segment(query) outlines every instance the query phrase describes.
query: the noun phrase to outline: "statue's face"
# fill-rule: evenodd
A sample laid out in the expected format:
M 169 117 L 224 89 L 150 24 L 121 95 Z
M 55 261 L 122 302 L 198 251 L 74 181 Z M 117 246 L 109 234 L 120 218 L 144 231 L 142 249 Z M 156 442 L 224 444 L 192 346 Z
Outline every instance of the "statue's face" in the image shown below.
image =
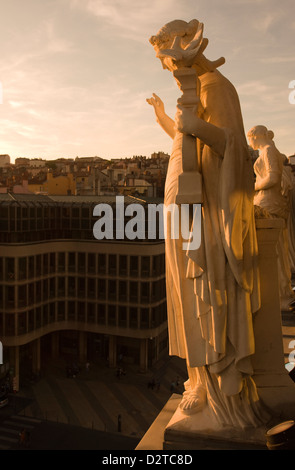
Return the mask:
M 248 135 L 248 140 L 249 144 L 254 150 L 258 150 L 259 148 L 259 137 L 254 135 Z

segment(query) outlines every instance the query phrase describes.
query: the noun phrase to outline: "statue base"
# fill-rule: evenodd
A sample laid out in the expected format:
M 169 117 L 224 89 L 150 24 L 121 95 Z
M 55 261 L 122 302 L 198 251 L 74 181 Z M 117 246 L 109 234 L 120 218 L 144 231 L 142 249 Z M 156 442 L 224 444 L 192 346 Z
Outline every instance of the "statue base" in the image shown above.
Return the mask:
M 242 430 L 231 428 L 222 427 L 215 421 L 215 417 L 211 413 L 209 408 L 205 408 L 203 411 L 196 414 L 195 419 L 191 420 L 188 416 L 185 415 L 177 408 L 181 400 L 181 395 L 173 394 L 145 435 L 139 443 L 135 450 L 148 450 L 152 451 L 157 450 L 267 450 L 265 435 L 266 428 L 249 428 Z

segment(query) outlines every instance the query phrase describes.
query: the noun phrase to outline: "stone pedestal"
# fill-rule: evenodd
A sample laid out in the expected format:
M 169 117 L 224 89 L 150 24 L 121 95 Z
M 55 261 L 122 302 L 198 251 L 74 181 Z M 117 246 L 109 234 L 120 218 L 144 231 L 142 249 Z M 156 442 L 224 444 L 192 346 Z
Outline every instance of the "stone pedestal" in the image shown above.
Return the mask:
M 200 412 L 188 417 L 177 408 L 182 396 L 173 396 L 155 422 L 154 430 L 151 428 L 139 445 L 137 449 L 146 449 L 148 445 L 153 445 L 155 438 L 151 439 L 152 432 L 157 432 L 159 438 L 163 439 L 163 449 L 178 450 L 211 449 L 267 449 L 266 444 L 265 432 L 274 424 L 287 419 L 295 419 L 295 385 L 285 368 L 284 359 L 278 276 L 278 268 L 276 246 L 283 222 L 279 219 L 257 219 L 256 224 L 259 249 L 259 265 L 261 280 L 261 308 L 254 316 L 254 326 L 256 349 L 253 359 L 254 379 L 257 386 L 259 396 L 270 412 L 271 417 L 262 428 L 239 429 L 221 426 L 217 421 L 211 409 L 207 408 Z M 167 425 L 163 423 L 165 415 L 165 419 L 170 412 L 170 419 Z
M 256 352 L 253 359 L 254 375 L 254 379 L 258 389 L 259 396 L 271 411 L 279 417 L 290 419 L 295 419 L 295 385 L 293 381 L 290 377 L 285 367 L 283 341 L 280 302 L 278 272 L 278 261 L 276 247 L 280 232 L 284 225 L 283 220 L 279 219 L 258 219 L 256 223 L 257 227 L 257 234 L 259 249 L 259 261 L 261 292 L 261 307 L 254 318 L 255 344 Z

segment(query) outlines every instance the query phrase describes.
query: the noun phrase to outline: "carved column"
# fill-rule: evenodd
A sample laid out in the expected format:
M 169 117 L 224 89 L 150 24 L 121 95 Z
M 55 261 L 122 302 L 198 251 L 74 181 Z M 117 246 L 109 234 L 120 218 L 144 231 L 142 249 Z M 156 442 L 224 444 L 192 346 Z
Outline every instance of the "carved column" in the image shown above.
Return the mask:
M 178 185 L 178 193 L 176 199 L 176 204 L 193 204 L 202 202 L 202 179 L 199 171 L 200 163 L 198 160 L 196 138 L 190 135 L 186 135 L 177 131 L 174 138 L 171 159 L 174 153 L 180 153 L 182 156 L 182 172 L 179 176 Z M 184 107 L 193 109 L 197 107 L 199 103 L 199 98 L 197 93 L 198 87 L 198 78 L 194 69 L 190 68 L 181 68 L 174 71 L 173 74 L 183 94 L 178 100 L 178 104 Z

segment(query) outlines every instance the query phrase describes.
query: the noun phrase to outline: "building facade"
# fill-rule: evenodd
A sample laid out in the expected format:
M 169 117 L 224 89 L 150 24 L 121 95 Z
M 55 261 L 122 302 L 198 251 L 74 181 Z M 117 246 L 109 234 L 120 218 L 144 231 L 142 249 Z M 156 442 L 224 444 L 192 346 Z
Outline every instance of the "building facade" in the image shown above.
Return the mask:
M 96 240 L 93 235 L 93 227 L 97 219 L 93 214 L 94 207 L 101 203 L 113 205 L 115 211 L 114 198 L 69 196 L 59 197 L 27 195 L 1 194 L 0 199 L 0 340 L 3 344 L 4 362 L 9 364 L 10 373 L 14 380 L 14 389 L 20 389 L 22 375 L 29 373 L 39 373 L 47 358 L 64 356 L 80 361 L 94 361 L 98 357 L 106 359 L 111 367 L 116 367 L 118 357 L 124 356 L 125 360 L 137 363 L 141 370 L 145 371 L 149 365 L 158 359 L 159 355 L 167 346 L 167 330 L 164 240 L 115 240 Z M 134 198 L 125 198 L 125 204 L 134 203 Z M 141 201 L 145 208 L 148 202 Z

